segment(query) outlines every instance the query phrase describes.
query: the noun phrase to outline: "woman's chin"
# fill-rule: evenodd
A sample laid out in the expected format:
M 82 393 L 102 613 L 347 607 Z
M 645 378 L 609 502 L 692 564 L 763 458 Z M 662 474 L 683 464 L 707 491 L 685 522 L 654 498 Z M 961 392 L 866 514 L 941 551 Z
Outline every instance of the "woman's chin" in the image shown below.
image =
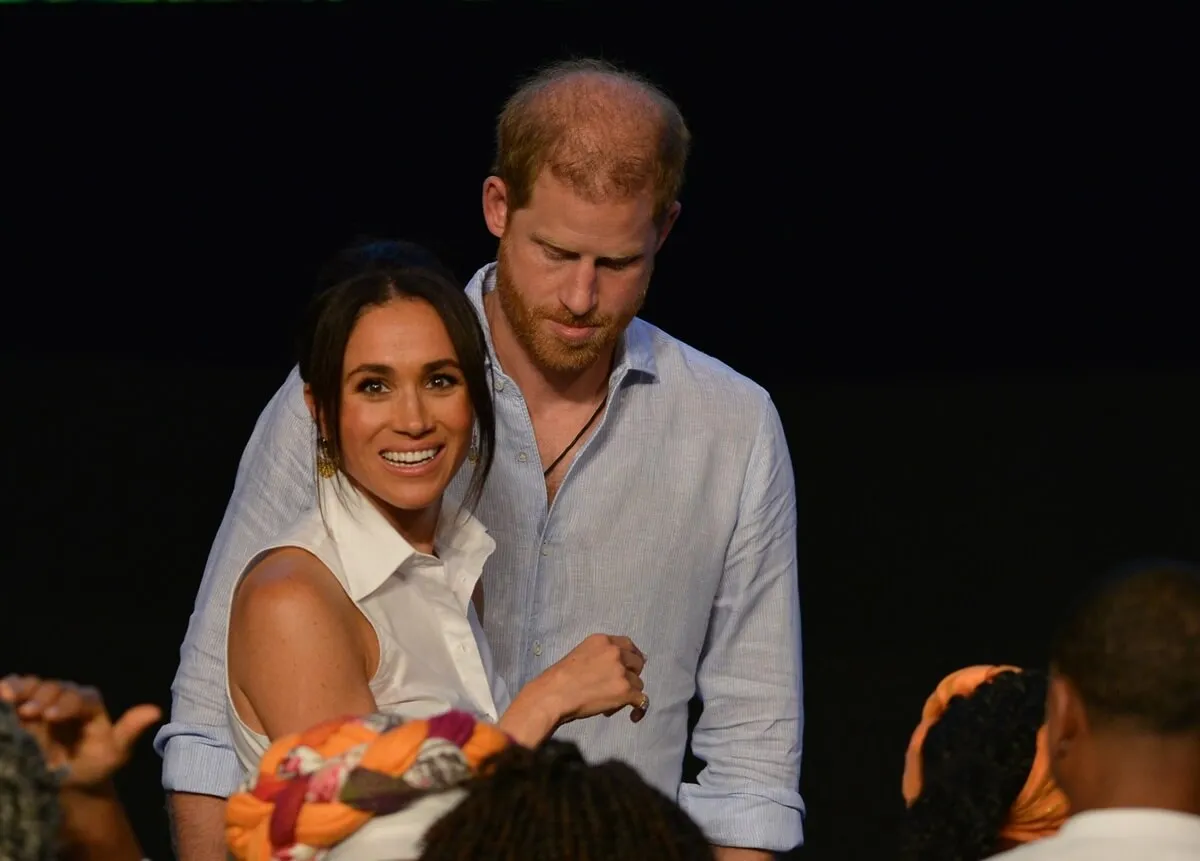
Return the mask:
M 432 469 L 408 470 L 398 469 L 388 465 L 369 464 L 359 477 L 352 474 L 352 483 L 397 516 L 406 519 L 432 512 L 436 517 L 445 489 L 454 475 L 445 468 L 450 462 L 442 451 L 436 460 L 440 461 Z
M 416 515 L 427 512 L 431 509 L 436 509 L 440 504 L 442 497 L 441 491 L 433 492 L 423 492 L 415 488 L 406 488 L 400 491 L 394 489 L 385 489 L 383 493 L 375 494 L 376 498 L 401 515 Z

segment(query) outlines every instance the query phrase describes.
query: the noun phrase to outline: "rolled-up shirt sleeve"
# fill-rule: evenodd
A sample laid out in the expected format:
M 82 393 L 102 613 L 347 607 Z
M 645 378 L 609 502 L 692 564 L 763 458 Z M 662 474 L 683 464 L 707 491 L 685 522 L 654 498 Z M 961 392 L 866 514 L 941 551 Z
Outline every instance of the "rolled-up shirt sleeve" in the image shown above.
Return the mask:
M 799 788 L 803 727 L 802 675 L 794 478 L 784 433 L 775 406 L 764 393 L 763 413 L 743 485 L 737 524 L 727 551 L 724 574 L 715 600 L 696 684 L 704 707 L 691 741 L 694 753 L 706 763 L 695 784 L 681 785 L 680 802 L 715 845 L 785 852 L 803 843 L 804 807 Z
M 181 650 L 181 662 L 172 686 L 171 720 L 158 731 L 153 745 L 163 758 L 163 786 L 166 791 L 226 797 L 236 790 L 243 775 L 232 744 L 226 709 L 227 678 L 225 656 L 228 606 L 234 586 L 246 562 L 289 524 L 310 504 L 314 496 L 313 451 L 315 431 L 303 399 L 303 385 L 295 368 L 261 414 L 238 466 L 233 492 L 209 556 Z

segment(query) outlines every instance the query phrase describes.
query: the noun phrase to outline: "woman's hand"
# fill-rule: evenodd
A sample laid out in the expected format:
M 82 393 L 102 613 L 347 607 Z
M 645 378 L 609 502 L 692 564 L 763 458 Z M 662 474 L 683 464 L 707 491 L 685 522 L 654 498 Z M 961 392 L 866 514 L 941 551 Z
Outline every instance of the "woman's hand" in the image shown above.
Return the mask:
M 634 710 L 630 718 L 636 722 L 643 714 L 649 699 L 643 693 L 643 682 L 640 676 L 646 657 L 628 637 L 592 634 L 566 656 L 537 678 L 545 680 L 546 689 L 556 696 L 561 708 L 560 724 L 600 714 L 611 716 L 627 706 Z
M 649 704 L 640 675 L 645 663 L 645 656 L 628 637 L 592 634 L 566 656 L 532 681 L 520 691 L 498 725 L 520 743 L 533 747 L 546 738 L 562 723 L 602 714 L 610 717 L 628 706 L 632 709 L 630 717 L 633 722 L 641 721 Z

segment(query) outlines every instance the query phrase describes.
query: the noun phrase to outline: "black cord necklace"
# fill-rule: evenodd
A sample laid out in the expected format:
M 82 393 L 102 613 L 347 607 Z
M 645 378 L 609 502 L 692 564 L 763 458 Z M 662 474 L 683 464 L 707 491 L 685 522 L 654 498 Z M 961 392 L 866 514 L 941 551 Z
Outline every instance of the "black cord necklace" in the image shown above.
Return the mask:
M 607 401 L 607 391 L 601 402 L 585 424 L 580 430 L 569 444 L 551 464 L 544 471 L 543 475 L 546 479 L 552 471 L 574 447 L 599 416 Z

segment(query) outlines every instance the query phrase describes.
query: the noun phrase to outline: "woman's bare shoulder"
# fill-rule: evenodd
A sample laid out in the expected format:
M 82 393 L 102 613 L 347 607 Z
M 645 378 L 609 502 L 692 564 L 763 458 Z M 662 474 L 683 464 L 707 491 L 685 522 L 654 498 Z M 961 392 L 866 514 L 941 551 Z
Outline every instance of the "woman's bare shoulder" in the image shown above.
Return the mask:
M 235 594 L 231 625 L 251 627 L 267 625 L 273 630 L 283 630 L 345 622 L 347 610 L 354 606 L 328 567 L 313 554 L 301 548 L 289 547 L 270 551 L 250 569 L 240 583 Z

